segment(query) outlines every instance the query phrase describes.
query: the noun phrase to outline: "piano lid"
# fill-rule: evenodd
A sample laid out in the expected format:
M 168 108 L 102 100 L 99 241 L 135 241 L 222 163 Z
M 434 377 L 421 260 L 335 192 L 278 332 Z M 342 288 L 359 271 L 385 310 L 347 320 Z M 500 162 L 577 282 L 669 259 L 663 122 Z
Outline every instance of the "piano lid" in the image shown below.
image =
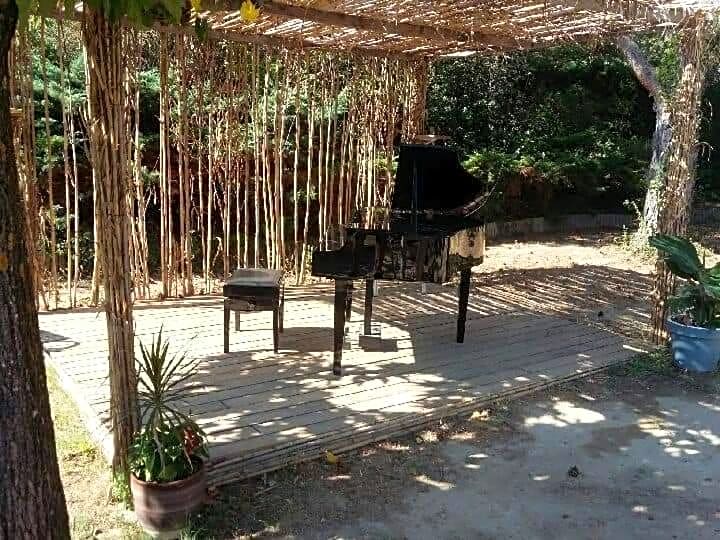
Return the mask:
M 395 181 L 392 208 L 400 210 L 447 210 L 459 207 L 473 199 L 479 189 L 478 180 L 464 169 L 460 163 L 458 155 L 453 149 L 443 146 L 419 144 L 405 144 L 400 146 L 399 160 Z

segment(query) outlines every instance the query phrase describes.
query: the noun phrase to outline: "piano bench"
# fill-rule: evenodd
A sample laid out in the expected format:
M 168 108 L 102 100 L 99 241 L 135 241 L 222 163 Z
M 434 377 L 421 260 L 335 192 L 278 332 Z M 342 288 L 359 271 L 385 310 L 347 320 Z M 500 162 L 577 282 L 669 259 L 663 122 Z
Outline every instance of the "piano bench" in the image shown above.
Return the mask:
M 224 353 L 229 353 L 229 336 L 230 312 L 235 311 L 235 330 L 240 331 L 240 312 L 273 311 L 273 349 L 277 354 L 279 346 L 279 333 L 283 331 L 284 305 L 284 294 L 283 275 L 282 271 L 258 268 L 237 269 L 223 286 L 224 306 L 224 322 L 223 326 L 224 338 Z

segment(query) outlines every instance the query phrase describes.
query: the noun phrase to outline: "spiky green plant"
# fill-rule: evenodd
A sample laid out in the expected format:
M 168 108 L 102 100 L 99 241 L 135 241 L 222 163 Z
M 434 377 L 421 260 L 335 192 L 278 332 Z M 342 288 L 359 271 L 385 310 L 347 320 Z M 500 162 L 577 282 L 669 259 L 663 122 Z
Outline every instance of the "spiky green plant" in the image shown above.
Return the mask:
M 184 397 L 194 386 L 186 383 L 194 375 L 197 365 L 197 360 L 188 360 L 185 354 L 168 355 L 169 343 L 162 338 L 162 327 L 149 348 L 141 343 L 141 356 L 138 360 L 138 393 L 141 408 L 142 428 L 136 437 L 130 450 L 130 467 L 136 477 L 146 481 L 167 482 L 185 478 L 196 472 L 207 455 L 206 436 L 193 419 L 179 408 L 178 404 L 184 402 Z
M 649 242 L 651 246 L 657 248 L 671 273 L 685 281 L 674 296 L 669 299 L 669 307 L 675 320 L 684 324 L 708 328 L 720 328 L 720 263 L 708 269 L 701 261 L 695 246 L 685 238 L 669 235 L 658 235 L 650 238 Z

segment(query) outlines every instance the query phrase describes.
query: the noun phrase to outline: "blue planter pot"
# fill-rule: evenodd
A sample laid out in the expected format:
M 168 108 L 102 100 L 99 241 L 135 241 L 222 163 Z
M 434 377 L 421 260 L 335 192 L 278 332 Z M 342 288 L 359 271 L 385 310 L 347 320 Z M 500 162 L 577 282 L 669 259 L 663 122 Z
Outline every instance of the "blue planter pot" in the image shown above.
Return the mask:
M 715 371 L 720 361 L 720 329 L 710 329 L 684 325 L 668 319 L 667 328 L 671 336 L 671 345 L 674 361 L 680 367 L 689 371 L 705 373 Z

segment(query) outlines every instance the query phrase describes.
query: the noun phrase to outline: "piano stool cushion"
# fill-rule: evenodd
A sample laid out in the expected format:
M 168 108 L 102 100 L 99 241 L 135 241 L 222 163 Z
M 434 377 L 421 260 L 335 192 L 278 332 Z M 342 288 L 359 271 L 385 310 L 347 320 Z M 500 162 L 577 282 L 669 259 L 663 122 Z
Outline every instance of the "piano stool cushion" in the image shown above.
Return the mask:
M 227 297 L 242 297 L 248 295 L 274 296 L 279 293 L 281 287 L 283 276 L 283 272 L 279 270 L 275 270 L 258 268 L 237 269 L 228 280 L 223 284 L 223 295 Z
M 235 311 L 236 330 L 240 329 L 239 311 L 273 311 L 273 349 L 277 354 L 278 350 L 279 334 L 283 328 L 284 297 L 283 288 L 283 272 L 276 270 L 252 268 L 236 270 L 223 286 L 224 304 L 223 345 L 225 353 L 229 353 L 229 328 L 230 312 Z

